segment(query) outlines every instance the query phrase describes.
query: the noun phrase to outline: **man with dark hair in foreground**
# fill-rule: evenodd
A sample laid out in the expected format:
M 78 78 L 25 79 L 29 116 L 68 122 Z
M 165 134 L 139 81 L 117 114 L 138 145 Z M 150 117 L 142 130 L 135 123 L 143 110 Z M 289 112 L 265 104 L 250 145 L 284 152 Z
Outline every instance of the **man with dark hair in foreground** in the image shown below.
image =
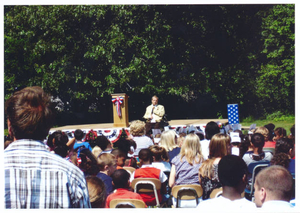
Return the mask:
M 27 87 L 15 93 L 5 102 L 5 109 L 7 116 L 8 130 L 14 141 L 4 150 L 5 198 L 4 196 L 5 208 L 90 208 L 91 206 L 85 179 L 81 170 L 73 164 L 55 154 L 51 153 L 46 145 L 42 142 L 47 136 L 54 120 L 54 110 L 51 103 L 50 97 L 39 87 Z

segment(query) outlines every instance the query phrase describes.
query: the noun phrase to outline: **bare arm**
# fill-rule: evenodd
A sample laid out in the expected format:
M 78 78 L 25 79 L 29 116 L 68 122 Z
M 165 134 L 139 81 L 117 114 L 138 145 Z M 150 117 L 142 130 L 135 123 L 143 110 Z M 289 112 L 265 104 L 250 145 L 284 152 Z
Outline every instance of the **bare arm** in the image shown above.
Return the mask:
M 75 138 L 73 138 L 69 140 L 66 145 L 69 147 L 71 148 L 69 149 L 73 149 L 73 147 L 75 143 Z
M 169 186 L 172 187 L 175 185 L 175 178 L 176 172 L 175 165 L 172 165 L 169 178 Z

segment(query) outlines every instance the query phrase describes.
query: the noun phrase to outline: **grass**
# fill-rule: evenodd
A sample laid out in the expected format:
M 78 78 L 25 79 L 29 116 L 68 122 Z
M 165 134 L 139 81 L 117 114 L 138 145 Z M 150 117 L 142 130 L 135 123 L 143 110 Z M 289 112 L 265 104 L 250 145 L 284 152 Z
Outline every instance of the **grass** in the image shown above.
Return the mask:
M 256 127 L 263 126 L 267 124 L 272 123 L 275 125 L 275 128 L 280 127 L 286 128 L 287 134 L 290 134 L 290 129 L 295 123 L 295 116 L 291 115 L 287 116 L 284 115 L 276 117 L 269 115 L 264 119 L 256 120 L 250 117 L 243 119 L 241 123 L 243 127 L 248 127 L 252 124 L 255 123 L 256 125 Z

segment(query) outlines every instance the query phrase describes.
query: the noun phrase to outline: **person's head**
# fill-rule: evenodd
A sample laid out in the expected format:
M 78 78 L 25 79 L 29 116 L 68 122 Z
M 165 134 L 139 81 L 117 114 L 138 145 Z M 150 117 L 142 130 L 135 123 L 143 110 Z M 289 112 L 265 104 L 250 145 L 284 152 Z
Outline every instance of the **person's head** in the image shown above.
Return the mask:
M 213 136 L 214 135 L 218 133 L 220 133 L 220 129 L 217 123 L 212 121 L 210 123 L 209 121 L 206 125 L 205 130 L 205 135 L 206 139 L 210 140 Z
M 186 133 L 180 133 L 178 138 L 177 139 L 178 146 L 181 147 L 182 146 L 186 136 Z M 199 135 L 197 134 L 199 138 L 200 139 Z
M 159 98 L 155 95 L 154 95 L 151 100 L 152 105 L 154 105 L 154 106 L 158 104 L 158 102 Z
M 130 175 L 126 170 L 122 169 L 117 169 L 119 170 L 115 170 L 111 176 L 112 180 L 112 182 L 114 186 L 115 189 L 122 188 L 129 188 L 130 184 L 129 178 L 130 180 Z
M 68 153 L 70 148 L 67 146 L 68 140 L 68 136 L 64 133 L 60 131 L 59 130 L 60 134 L 55 134 L 55 137 L 53 138 L 55 146 L 54 150 L 55 154 L 57 154 L 62 157 L 64 158 L 66 157 Z
M 275 149 L 275 153 L 285 153 L 289 155 L 291 159 L 292 158 L 296 155 L 295 154 L 294 142 L 293 140 L 286 137 L 282 137 L 284 138 L 279 138 L 276 142 Z
M 231 142 L 230 136 L 226 135 L 228 134 L 219 133 L 217 134 L 216 134 L 212 137 L 210 142 L 209 145 L 209 158 L 214 158 L 221 157 L 221 158 L 228 154 L 230 154 L 230 140 Z
M 151 149 L 145 148 L 143 150 L 142 148 L 139 152 L 138 156 L 141 164 L 143 165 L 147 164 L 151 164 L 153 162 L 153 158 L 152 153 L 150 150 Z
M 123 167 L 125 165 L 126 155 L 122 150 L 118 149 L 114 149 L 111 151 L 111 155 L 112 153 L 116 158 L 117 167 L 118 166 Z
M 153 157 L 153 161 L 156 162 L 165 161 L 169 161 L 168 155 L 167 152 L 164 147 L 161 147 L 157 145 L 153 145 L 149 147 L 149 148 L 152 153 Z
M 136 144 L 134 140 L 130 139 L 127 137 L 123 137 L 121 136 L 118 140 L 113 143 L 113 148 L 116 149 L 122 150 L 126 155 L 126 157 L 129 152 L 131 155 L 136 148 Z
M 74 132 L 74 136 L 76 140 L 81 141 L 84 136 L 84 132 L 80 129 L 76 129 Z
M 270 162 L 270 165 L 280 165 L 286 168 L 287 169 L 289 168 L 290 158 L 288 154 L 284 153 L 279 153 L 275 154 L 272 158 Z
M 87 186 L 89 194 L 89 197 L 92 208 L 104 208 L 106 199 L 106 191 L 105 186 L 102 180 L 99 178 L 95 176 L 87 176 L 86 179 Z
M 293 179 L 291 175 L 288 170 L 281 166 L 275 165 L 262 169 L 257 175 L 255 179 L 254 189 L 255 189 L 254 193 L 254 197 L 257 207 L 261 207 L 264 202 L 274 200 L 280 200 L 289 202 L 291 198 L 293 191 Z
M 266 125 L 265 126 L 263 126 L 267 128 L 269 132 L 268 136 L 268 140 L 270 140 L 271 141 L 275 135 L 274 132 L 275 125 L 272 123 L 270 123 Z
M 134 120 L 136 121 L 132 121 L 130 125 L 130 134 L 134 136 L 141 136 L 145 135 L 146 130 L 145 125 L 145 123 L 144 122 L 139 120 Z
M 203 158 L 202 152 L 201 151 L 201 147 L 199 138 L 196 134 L 192 133 L 191 133 L 187 135 L 184 141 L 180 151 L 180 155 L 181 161 L 184 156 L 190 165 L 193 165 L 194 163 L 198 164 L 202 162 Z
M 232 155 L 226 155 L 219 161 L 218 170 L 218 176 L 221 183 L 223 187 L 229 187 L 236 188 L 240 193 L 243 192 L 246 186 L 247 178 L 247 173 L 248 169 L 246 164 L 242 158 L 238 156 Z
M 252 145 L 256 148 L 262 148 L 264 146 L 265 142 L 265 137 L 260 133 L 254 133 L 251 137 L 251 141 Z
M 164 131 L 161 135 L 161 138 L 159 144 L 167 150 L 165 151 L 170 151 L 177 147 L 175 137 L 176 139 L 176 135 L 175 131 L 171 130 L 166 130 L 168 131 Z
M 6 101 L 5 106 L 5 111 L 7 116 L 8 128 L 9 134 L 13 136 L 16 139 L 23 139 L 44 140 L 47 136 L 51 127 L 53 126 L 54 120 L 54 108 L 51 102 L 51 98 L 47 95 L 41 87 L 34 86 L 32 87 L 27 87 L 21 90 L 16 92 Z
M 250 142 L 251 136 L 250 138 L 247 134 L 241 141 L 240 148 L 240 155 L 238 156 L 243 157 L 243 156 L 248 150 L 250 146 L 251 148 L 251 144 Z
M 102 153 L 104 154 L 100 154 L 97 159 L 97 164 L 100 170 L 101 171 L 105 173 L 109 176 L 116 170 L 116 166 L 117 166 L 116 162 L 116 158 L 113 154 L 109 153 Z
M 100 147 L 102 151 L 106 150 L 108 148 L 112 148 L 111 142 L 110 142 L 108 138 L 102 135 L 103 136 L 98 136 L 95 141 L 95 145 Z
M 57 135 L 61 135 L 62 133 L 62 131 L 58 130 L 54 132 L 48 136 L 47 141 L 47 145 L 53 149 L 54 149 L 56 145 L 55 143 L 55 139 Z
M 279 127 L 274 130 L 275 135 L 273 139 L 274 140 L 278 140 L 280 138 L 288 136 L 287 135 L 286 131 L 283 127 Z
M 269 137 L 269 131 L 266 127 L 262 126 L 264 127 L 259 127 L 256 129 L 255 129 L 254 133 L 259 133 L 263 135 L 264 136 L 264 140 L 267 141 L 268 141 Z

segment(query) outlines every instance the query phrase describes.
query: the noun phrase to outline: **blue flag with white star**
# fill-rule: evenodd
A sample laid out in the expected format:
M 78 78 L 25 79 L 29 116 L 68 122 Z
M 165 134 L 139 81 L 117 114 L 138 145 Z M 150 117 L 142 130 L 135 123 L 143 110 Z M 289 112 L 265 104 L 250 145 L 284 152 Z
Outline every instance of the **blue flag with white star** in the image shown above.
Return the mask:
M 229 104 L 227 105 L 228 115 L 228 120 L 229 124 L 238 124 L 239 122 L 239 117 L 238 104 Z

